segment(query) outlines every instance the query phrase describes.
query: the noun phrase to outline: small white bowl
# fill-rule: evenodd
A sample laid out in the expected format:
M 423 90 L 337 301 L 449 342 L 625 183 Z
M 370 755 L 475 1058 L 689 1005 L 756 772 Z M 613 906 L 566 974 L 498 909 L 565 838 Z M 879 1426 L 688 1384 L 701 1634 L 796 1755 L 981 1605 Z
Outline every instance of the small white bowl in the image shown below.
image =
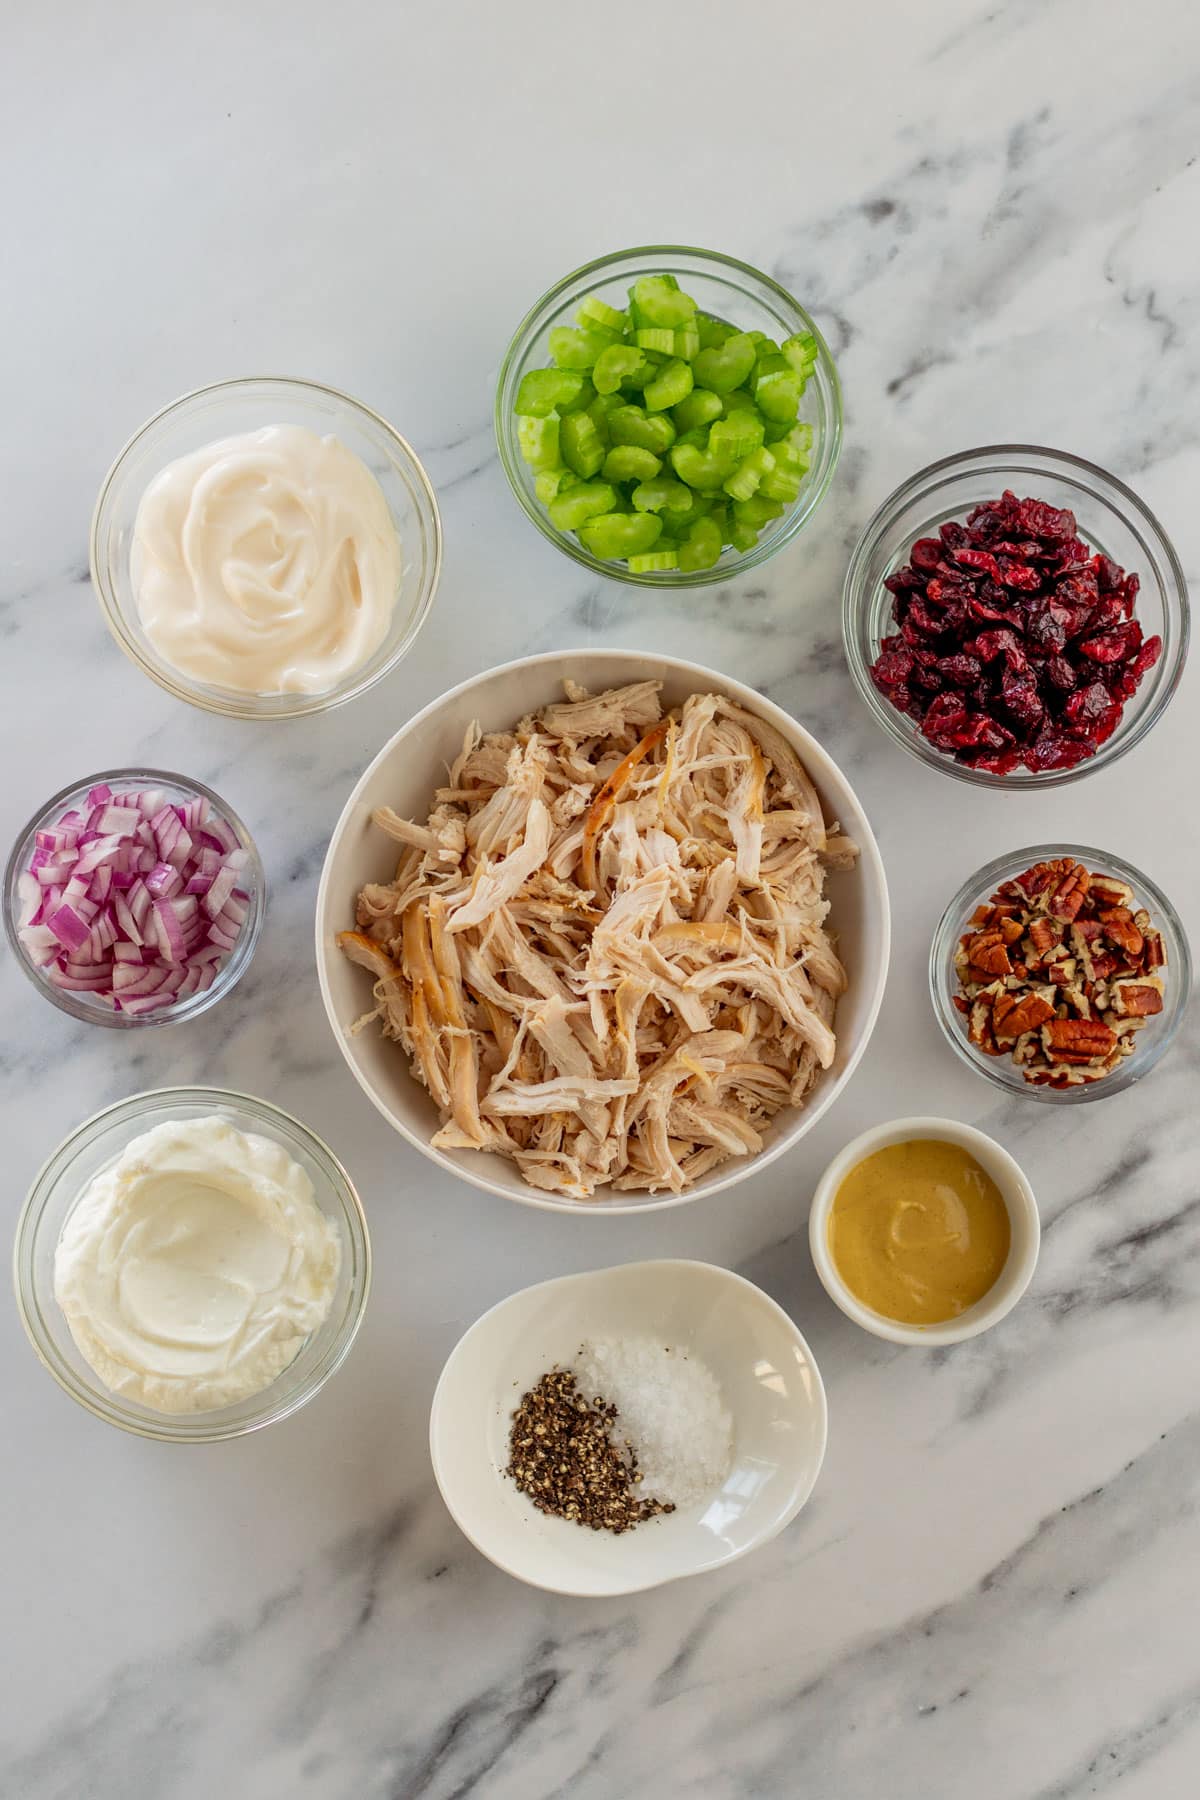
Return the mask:
M 827 1425 L 825 1390 L 807 1343 L 787 1314 L 756 1286 L 723 1268 L 692 1260 L 649 1261 L 559 1278 L 523 1290 L 496 1305 L 465 1332 L 445 1364 L 431 1405 L 430 1444 L 435 1477 L 449 1511 L 467 1538 L 498 1567 L 532 1586 L 581 1597 L 629 1594 L 725 1565 L 767 1543 L 795 1517 L 811 1494 L 823 1460 Z M 550 1368 L 569 1364 L 586 1338 L 649 1334 L 695 1355 L 714 1374 L 734 1423 L 732 1466 L 721 1488 L 708 1499 L 617 1536 L 541 1514 L 505 1474 L 511 1416 L 524 1393 Z
M 937 1347 L 957 1343 L 990 1329 L 1010 1312 L 1027 1289 L 1037 1262 L 1040 1244 L 1040 1219 L 1034 1192 L 1016 1160 L 989 1136 L 970 1126 L 939 1117 L 910 1117 L 874 1127 L 850 1142 L 826 1168 L 813 1195 L 809 1224 L 810 1249 L 817 1274 L 830 1297 L 846 1316 L 874 1335 L 899 1344 Z M 881 1147 L 915 1139 L 932 1139 L 957 1144 L 969 1152 L 995 1181 L 1004 1199 L 1012 1227 L 1008 1259 L 994 1285 L 975 1305 L 951 1320 L 932 1325 L 909 1325 L 890 1318 L 864 1305 L 846 1286 L 829 1251 L 827 1227 L 831 1205 L 846 1174 Z
M 868 1044 L 883 996 L 890 946 L 889 902 L 882 862 L 868 819 L 848 780 L 821 745 L 787 713 L 753 689 L 700 665 L 651 653 L 610 649 L 577 649 L 543 654 L 491 669 L 442 695 L 415 716 L 378 752 L 355 786 L 331 835 L 316 900 L 316 955 L 322 998 L 337 1044 L 360 1085 L 388 1122 L 431 1161 L 488 1192 L 542 1209 L 610 1215 L 678 1206 L 725 1189 L 757 1172 L 810 1131 L 847 1084 Z M 387 804 L 406 817 L 423 821 L 468 728 L 477 720 L 485 731 L 503 730 L 560 695 L 568 676 L 594 691 L 647 679 L 662 681 L 664 705 L 675 706 L 692 693 L 722 692 L 775 727 L 798 753 L 821 798 L 828 821 L 836 820 L 861 849 L 855 865 L 829 874 L 830 922 L 850 979 L 835 1018 L 837 1048 L 833 1066 L 822 1072 L 802 1109 L 783 1108 L 769 1124 L 764 1147 L 757 1155 L 728 1161 L 681 1194 L 632 1193 L 581 1200 L 539 1191 L 525 1182 L 512 1162 L 492 1152 L 441 1150 L 430 1143 L 439 1126 L 438 1109 L 414 1076 L 400 1047 L 373 1026 L 352 1034 L 352 1026 L 371 1006 L 372 978 L 338 949 L 336 935 L 354 923 L 356 897 L 365 883 L 390 881 L 396 865 L 396 846 L 370 821 L 374 809 Z

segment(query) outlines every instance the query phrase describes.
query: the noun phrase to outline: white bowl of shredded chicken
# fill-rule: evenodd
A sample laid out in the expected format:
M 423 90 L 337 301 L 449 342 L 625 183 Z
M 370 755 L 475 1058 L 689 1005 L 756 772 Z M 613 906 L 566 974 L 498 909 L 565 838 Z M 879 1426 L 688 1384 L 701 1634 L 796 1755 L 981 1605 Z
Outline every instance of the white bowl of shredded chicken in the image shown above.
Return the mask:
M 674 1204 L 732 1185 L 800 1139 L 843 1089 L 866 1046 L 882 999 L 889 951 L 888 892 L 876 842 L 853 790 L 819 743 L 781 709 L 741 684 L 686 661 L 612 649 L 556 652 L 496 668 L 455 688 L 416 715 L 376 756 L 351 795 L 331 839 L 317 899 L 317 956 L 322 995 L 335 1035 L 359 1083 L 392 1125 L 439 1165 L 491 1192 L 554 1209 L 624 1211 Z

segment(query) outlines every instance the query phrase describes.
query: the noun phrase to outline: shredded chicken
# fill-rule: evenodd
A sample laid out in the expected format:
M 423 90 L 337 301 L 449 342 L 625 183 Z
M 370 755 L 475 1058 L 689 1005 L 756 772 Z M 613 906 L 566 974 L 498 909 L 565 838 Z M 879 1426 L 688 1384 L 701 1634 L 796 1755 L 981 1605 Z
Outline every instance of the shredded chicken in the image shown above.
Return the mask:
M 585 1199 L 606 1188 L 680 1191 L 728 1159 L 756 1154 L 772 1117 L 784 1106 L 798 1107 L 835 1053 L 834 1012 L 847 979 L 826 927 L 825 870 L 852 863 L 856 846 L 830 823 L 798 756 L 776 729 L 718 694 L 697 695 L 664 715 L 656 682 L 642 682 L 594 696 L 568 682 L 565 697 L 501 734 L 470 731 L 424 826 L 379 808 L 374 822 L 403 848 L 394 879 L 365 886 L 340 947 L 373 978 L 374 1019 L 403 1049 L 443 1115 L 435 1145 L 504 1154 L 532 1186 Z

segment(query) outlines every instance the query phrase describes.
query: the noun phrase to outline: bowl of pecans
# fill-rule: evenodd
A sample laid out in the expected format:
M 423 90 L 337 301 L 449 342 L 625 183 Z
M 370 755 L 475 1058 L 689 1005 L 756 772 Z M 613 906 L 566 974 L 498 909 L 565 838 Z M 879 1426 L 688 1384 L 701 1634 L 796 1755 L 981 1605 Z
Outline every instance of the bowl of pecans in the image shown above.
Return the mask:
M 1039 845 L 999 857 L 970 878 L 947 906 L 933 939 L 929 972 L 933 1008 L 953 1049 L 999 1087 L 1045 1102 L 1081 1103 L 1120 1091 L 1150 1072 L 1170 1046 L 1186 1009 L 1191 979 L 1190 950 L 1177 912 L 1161 889 L 1140 871 L 1110 853 L 1082 846 Z

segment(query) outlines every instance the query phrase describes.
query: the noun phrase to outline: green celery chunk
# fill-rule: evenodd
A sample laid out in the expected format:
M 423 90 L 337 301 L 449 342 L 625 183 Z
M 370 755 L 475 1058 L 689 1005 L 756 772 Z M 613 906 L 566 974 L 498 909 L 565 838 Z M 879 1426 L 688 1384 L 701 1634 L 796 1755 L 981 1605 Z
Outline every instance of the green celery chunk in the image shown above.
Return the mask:
M 757 491 L 765 498 L 790 504 L 795 501 L 799 494 L 802 480 L 801 474 L 777 465 L 776 468 L 763 477 Z
M 535 478 L 535 491 L 538 499 L 544 506 L 569 488 L 578 485 L 578 477 L 565 468 L 540 471 Z
M 688 537 L 680 546 L 678 554 L 678 567 L 683 571 L 695 571 L 714 566 L 719 559 L 722 548 L 722 534 L 719 526 L 710 518 L 702 518 L 691 527 Z
M 698 312 L 696 316 L 696 328 L 699 335 L 701 348 L 716 348 L 736 334 L 734 328 L 723 321 L 703 312 Z
M 522 457 L 536 473 L 560 467 L 563 458 L 560 446 L 560 420 L 554 416 L 543 418 L 524 416 L 518 420 L 518 442 Z
M 571 327 L 554 327 L 548 335 L 550 353 L 559 368 L 580 371 L 591 370 L 603 352 L 618 342 L 613 333 L 595 328 L 581 330 Z
M 609 428 L 613 445 L 632 445 L 660 456 L 668 450 L 676 438 L 675 426 L 663 413 L 648 415 L 643 407 L 626 402 L 609 413 Z
M 669 362 L 646 386 L 644 392 L 644 403 L 649 412 L 665 411 L 682 401 L 693 390 L 693 372 L 688 363 L 677 359 Z
M 678 358 L 690 362 L 701 348 L 699 333 L 694 324 L 675 330 L 673 334 L 673 354 Z
M 572 412 L 589 409 L 596 398 L 596 391 L 592 383 L 587 377 L 576 371 L 557 371 L 561 375 L 578 375 L 580 386 L 573 397 L 559 401 L 558 410 L 564 416 Z
M 602 395 L 612 393 L 623 386 L 634 385 L 639 371 L 652 372 L 652 367 L 642 352 L 635 345 L 613 344 L 602 351 L 592 369 L 592 379 L 598 393 Z
M 781 502 L 764 499 L 758 494 L 746 501 L 735 501 L 733 510 L 735 521 L 758 530 L 783 513 L 784 508 Z
M 719 500 L 714 506 L 709 517 L 716 528 L 720 531 L 723 544 L 729 542 L 732 523 L 728 503 Z
M 720 416 L 723 404 L 719 395 L 702 388 L 693 388 L 692 392 L 672 408 L 672 419 L 681 432 L 703 427 Z
M 757 410 L 752 395 L 744 388 L 740 387 L 723 396 L 722 405 L 722 417 L 727 418 L 735 414 L 748 413 L 757 417 Z
M 587 412 L 571 414 L 561 422 L 561 456 L 569 468 L 583 479 L 588 480 L 599 472 L 605 458 L 605 445 L 595 423 Z
M 713 455 L 692 444 L 677 443 L 670 452 L 670 459 L 677 476 L 690 487 L 704 491 L 717 490 L 734 471 L 731 458 Z
M 746 334 L 755 341 L 757 357 L 761 358 L 766 355 L 779 355 L 782 347 L 768 335 L 759 331 L 753 331 Z
M 674 277 L 667 275 L 641 276 L 631 291 L 631 312 L 636 325 L 673 328 L 687 326 L 696 314 L 696 302 L 688 295 L 680 290 Z
M 777 457 L 782 456 L 805 469 L 809 467 L 811 459 L 810 454 L 814 439 L 814 428 L 809 422 L 794 423 L 789 429 L 776 452 Z
M 691 505 L 685 510 L 665 510 L 659 515 L 663 518 L 664 530 L 669 530 L 673 536 L 685 537 L 693 524 L 699 519 L 707 516 L 714 510 L 715 500 L 709 495 L 693 492 L 691 496 Z
M 544 418 L 556 409 L 568 407 L 577 397 L 585 385 L 585 377 L 576 371 L 554 368 L 530 370 L 523 376 L 519 386 L 513 410 L 517 415 Z
M 692 370 L 696 385 L 714 390 L 719 393 L 728 393 L 742 384 L 750 373 L 756 360 L 754 341 L 747 334 L 735 334 L 720 345 L 700 350 L 693 361 Z
M 632 492 L 633 507 L 638 511 L 667 512 L 673 514 L 690 511 L 693 500 L 693 493 L 685 484 L 666 475 L 657 475 L 653 478 L 642 482 Z
M 755 528 L 743 524 L 735 518 L 730 528 L 729 539 L 731 546 L 741 552 L 745 552 L 752 548 L 757 541 L 759 533 Z
M 679 434 L 676 441 L 680 444 L 692 445 L 705 452 L 708 446 L 709 428 L 705 426 L 700 426 Z
M 783 370 L 767 372 L 758 376 L 755 385 L 755 400 L 760 410 L 766 418 L 776 421 L 795 421 L 798 412 L 801 394 L 801 383 L 794 371 L 789 368 Z
M 644 554 L 653 549 L 661 533 L 661 522 L 657 515 L 649 512 L 633 513 L 609 512 L 592 519 L 579 528 L 580 541 L 598 559 L 618 559 Z
M 774 448 L 782 443 L 787 437 L 792 427 L 788 421 L 765 420 L 764 425 L 764 442 L 770 447 Z
M 548 509 L 550 520 L 561 531 L 576 531 L 590 519 L 612 511 L 617 499 L 614 489 L 608 481 L 592 481 L 577 484 L 550 502 Z
M 630 322 L 627 312 L 611 306 L 595 295 L 589 295 L 582 301 L 576 312 L 576 320 L 582 328 L 596 327 L 621 334 L 625 332 Z
M 646 481 L 658 475 L 662 468 L 662 460 L 645 448 L 627 444 L 617 446 L 609 451 L 603 466 L 603 474 L 606 480 L 614 482 L 631 481 Z
M 763 479 L 775 469 L 775 459 L 771 452 L 764 447 L 759 447 L 744 457 L 735 471 L 723 484 L 725 492 L 737 501 L 748 501 L 757 491 Z
M 591 420 L 601 444 L 606 451 L 612 443 L 609 424 L 609 410 L 604 403 L 604 397 L 596 396 L 586 409 L 586 414 Z
M 764 440 L 764 423 L 754 411 L 747 409 L 732 412 L 726 417 L 715 421 L 709 429 L 709 452 L 723 454 L 738 461 L 760 446 Z
M 669 356 L 674 355 L 676 334 L 674 330 L 664 327 L 645 327 L 637 330 L 635 334 L 635 343 L 642 350 L 659 352 Z
M 780 347 L 782 354 L 794 370 L 805 382 L 816 363 L 818 354 L 816 339 L 811 332 L 802 332 L 788 337 Z
M 647 554 L 629 556 L 628 567 L 632 573 L 646 573 L 673 570 L 678 567 L 678 553 L 673 549 L 653 551 Z

